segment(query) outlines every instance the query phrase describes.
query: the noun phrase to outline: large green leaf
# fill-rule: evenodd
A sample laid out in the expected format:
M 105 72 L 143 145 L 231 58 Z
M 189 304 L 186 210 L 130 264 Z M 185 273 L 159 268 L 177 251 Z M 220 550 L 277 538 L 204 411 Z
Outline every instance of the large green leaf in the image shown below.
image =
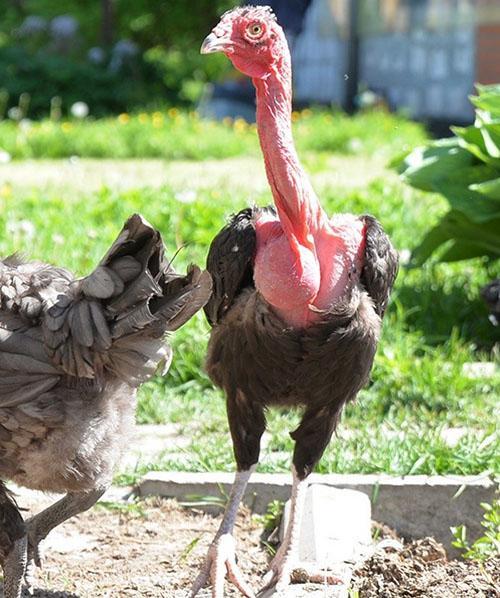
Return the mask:
M 484 124 L 481 128 L 481 133 L 484 140 L 485 146 L 487 151 L 490 156 L 496 159 L 500 159 L 500 124 Z
M 458 142 L 461 147 L 467 150 L 477 158 L 482 161 L 500 170 L 500 159 L 493 158 L 487 151 L 483 136 L 480 129 L 474 126 L 467 127 L 451 127 L 452 130 L 458 138 Z
M 448 241 L 453 241 L 459 247 L 463 245 L 460 249 L 451 247 L 448 252 L 441 256 L 441 260 L 446 261 L 476 257 L 486 255 L 496 259 L 500 258 L 500 217 L 492 219 L 488 222 L 482 223 L 475 223 L 458 210 L 451 210 L 442 219 L 437 226 L 430 230 L 421 243 L 414 251 L 412 255 L 412 264 L 421 265 L 442 245 Z
M 500 217 L 500 202 L 494 201 L 464 185 L 459 176 L 457 181 L 451 180 L 438 181 L 434 187 L 435 191 L 440 193 L 446 197 L 452 208 L 464 213 L 471 221 L 480 223 L 486 222 L 492 218 Z
M 444 262 L 450 262 L 481 257 L 485 255 L 491 257 L 495 257 L 495 254 L 489 252 L 479 243 L 466 240 L 453 240 L 440 257 L 440 260 Z
M 407 182 L 413 186 L 426 191 L 433 191 L 436 181 L 450 176 L 450 172 L 460 172 L 463 168 L 471 166 L 476 162 L 476 158 L 469 152 L 465 149 L 461 147 L 456 139 L 449 139 L 436 142 L 429 146 L 417 148 L 406 157 L 402 162 L 399 169 L 400 173 Z
M 404 180 L 416 188 L 442 194 L 450 204 L 451 209 L 434 228 L 429 231 L 413 253 L 412 260 L 415 265 L 422 264 L 439 249 L 444 248 L 439 254 L 442 261 L 453 261 L 486 255 L 495 258 L 500 257 L 500 86 L 478 86 L 478 96 L 471 99 L 476 107 L 476 118 L 473 126 L 452 128 L 456 137 L 434 142 L 425 147 L 420 147 L 398 160 L 395 164 Z
M 490 180 L 480 183 L 476 183 L 469 186 L 471 190 L 484 195 L 496 201 L 500 201 L 500 177 L 495 179 Z
M 479 95 L 470 97 L 472 102 L 477 108 L 485 111 L 490 112 L 493 118 L 500 118 L 500 85 L 492 85 L 486 86 L 477 84 L 476 87 Z
M 440 223 L 430 230 L 425 236 L 419 245 L 412 252 L 410 264 L 413 266 L 420 266 L 430 258 L 430 257 L 441 245 L 450 240 L 449 234 L 445 227 L 442 227 Z

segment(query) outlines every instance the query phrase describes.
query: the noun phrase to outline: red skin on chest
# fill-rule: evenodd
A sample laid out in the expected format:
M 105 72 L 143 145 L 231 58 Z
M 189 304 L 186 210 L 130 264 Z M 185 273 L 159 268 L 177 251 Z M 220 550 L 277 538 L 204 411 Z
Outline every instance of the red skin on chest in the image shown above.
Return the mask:
M 271 304 L 286 323 L 294 327 L 305 327 L 318 321 L 322 315 L 318 311 L 327 310 L 346 294 L 359 277 L 364 249 L 365 234 L 363 222 L 352 215 L 338 215 L 310 235 L 308 247 L 298 244 L 291 245 L 278 217 L 265 213 L 256 221 L 257 248 L 254 266 L 254 280 L 257 288 L 267 302 Z

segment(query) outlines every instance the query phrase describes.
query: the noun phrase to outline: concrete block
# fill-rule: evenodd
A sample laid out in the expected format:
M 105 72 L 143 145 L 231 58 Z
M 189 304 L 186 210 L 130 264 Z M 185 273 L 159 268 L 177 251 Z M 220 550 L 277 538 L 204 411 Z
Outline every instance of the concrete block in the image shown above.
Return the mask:
M 300 579 L 300 569 L 309 570 L 316 575 L 322 571 L 338 579 L 338 584 L 332 585 L 310 583 L 290 586 L 283 595 L 289 597 L 315 597 L 342 598 L 347 597 L 354 564 L 361 561 L 370 554 L 372 545 L 371 534 L 371 506 L 369 498 L 364 493 L 348 489 L 340 490 L 327 486 L 316 484 L 308 488 L 300 530 L 299 567 L 294 573 Z M 279 535 L 282 541 L 289 521 L 291 502 L 287 501 Z M 280 593 L 272 593 L 262 594 L 262 598 L 279 598 Z M 310 579 L 305 574 L 304 579 Z
M 363 559 L 369 554 L 372 545 L 371 534 L 371 504 L 367 495 L 358 491 L 347 489 L 340 490 L 332 487 L 316 484 L 308 488 L 300 533 L 300 548 L 299 557 L 301 562 L 315 563 L 318 568 L 329 567 L 342 562 L 355 563 Z M 290 507 L 290 500 L 286 505 L 279 538 L 282 540 L 289 521 Z
M 348 598 L 349 592 L 347 588 L 343 586 L 324 586 L 316 584 L 298 584 L 296 585 L 291 585 L 285 590 L 278 592 L 272 590 L 258 594 L 258 598 Z
M 346 474 L 314 474 L 310 476 L 311 484 L 318 483 L 329 486 L 359 490 L 372 499 L 372 518 L 390 526 L 405 538 L 417 538 L 431 535 L 445 545 L 451 555 L 457 554 L 451 546 L 452 537 L 449 528 L 461 524 L 467 525 L 471 540 L 483 533 L 480 523 L 483 513 L 479 503 L 492 501 L 495 495 L 496 484 L 488 475 L 470 476 L 418 476 L 394 477 L 384 474 Z M 221 496 L 220 487 L 227 493 L 235 475 L 224 473 L 207 473 L 151 472 L 139 484 L 137 491 L 140 496 L 155 495 L 166 496 L 183 500 L 188 495 Z M 265 513 L 268 504 L 273 500 L 287 501 L 290 497 L 291 479 L 290 474 L 253 474 L 243 501 L 256 513 Z

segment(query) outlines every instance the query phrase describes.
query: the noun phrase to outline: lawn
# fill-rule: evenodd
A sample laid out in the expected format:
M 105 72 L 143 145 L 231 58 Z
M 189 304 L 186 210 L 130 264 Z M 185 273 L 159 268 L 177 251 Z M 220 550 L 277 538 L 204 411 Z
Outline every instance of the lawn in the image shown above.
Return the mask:
M 193 115 L 173 113 L 159 116 L 141 115 L 85 124 L 69 123 L 65 133 L 62 124 L 41 123 L 22 133 L 9 123 L 0 123 L 0 147 L 16 158 L 44 158 L 72 156 L 105 157 L 111 160 L 14 161 L 0 166 L 0 253 L 4 255 L 19 250 L 31 257 L 70 267 L 80 275 L 89 271 L 113 240 L 126 216 L 138 210 L 162 231 L 170 254 L 182 246 L 174 265 L 181 271 L 191 261 L 203 263 L 209 242 L 230 213 L 254 202 L 263 205 L 271 201 L 252 127 L 235 123 L 217 125 L 200 121 Z M 481 260 L 453 264 L 428 264 L 420 269 L 400 271 L 369 387 L 347 408 L 337 435 L 319 465 L 319 472 L 386 472 L 392 474 L 475 473 L 500 470 L 500 445 L 495 404 L 500 393 L 500 374 L 485 378 L 469 378 L 462 367 L 467 362 L 493 360 L 495 334 L 477 292 L 493 276 Z M 422 193 L 404 185 L 384 165 L 397 152 L 409 148 L 425 138 L 421 129 L 403 119 L 379 114 L 362 116 L 352 120 L 340 115 L 307 113 L 296 117 L 296 131 L 300 153 L 327 210 L 374 214 L 382 222 L 397 248 L 406 254 L 447 208 L 441 197 Z M 126 472 L 120 478 L 125 481 L 150 469 L 233 470 L 233 460 L 222 394 L 212 387 L 202 368 L 209 329 L 201 313 L 173 337 L 176 358 L 166 379 L 155 379 L 140 390 L 138 423 L 173 422 L 190 441 L 188 447 L 173 453 L 168 446 L 162 462 L 142 463 L 136 472 Z M 260 471 L 288 471 L 293 443 L 288 434 L 298 423 L 298 413 L 270 411 Z M 462 429 L 453 443 L 445 432 L 450 428 Z

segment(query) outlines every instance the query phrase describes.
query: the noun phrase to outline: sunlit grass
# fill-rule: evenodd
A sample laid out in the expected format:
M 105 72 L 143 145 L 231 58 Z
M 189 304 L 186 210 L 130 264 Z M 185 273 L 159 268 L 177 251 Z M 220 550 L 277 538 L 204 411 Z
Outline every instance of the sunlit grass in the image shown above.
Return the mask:
M 0 122 L 0 150 L 7 152 L 15 159 L 32 158 L 59 158 L 73 156 L 103 158 L 155 158 L 199 160 L 247 155 L 258 155 L 259 149 L 254 125 L 250 125 L 241 119 L 225 119 L 222 123 L 200 119 L 196 112 L 186 112 L 172 109 L 151 113 L 123 114 L 116 117 L 96 120 L 54 122 L 50 120 L 37 122 L 23 121 L 19 125 L 11 121 Z M 295 137 L 300 151 L 329 152 L 357 155 L 373 155 L 379 153 L 389 156 L 397 152 L 406 151 L 426 139 L 422 127 L 403 118 L 381 111 L 368 112 L 352 118 L 340 112 L 305 110 L 294 118 Z
M 456 264 L 429 264 L 420 270 L 401 269 L 386 320 L 369 387 L 346 409 L 337 438 L 333 440 L 318 469 L 323 472 L 386 472 L 394 474 L 446 473 L 469 474 L 500 470 L 500 450 L 496 404 L 500 391 L 500 375 L 487 379 L 468 379 L 463 370 L 464 362 L 494 360 L 495 331 L 488 321 L 486 309 L 478 297 L 480 287 L 493 277 L 480 260 Z M 272 200 L 267 189 L 242 194 L 238 170 L 220 180 L 216 161 L 191 188 L 177 182 L 156 188 L 144 187 L 116 192 L 106 187 L 95 193 L 80 193 L 70 202 L 67 198 L 76 182 L 68 178 L 65 193 L 52 191 L 45 195 L 0 184 L 0 255 L 19 250 L 31 257 L 71 268 L 79 275 L 89 272 L 106 250 L 129 213 L 139 211 L 162 231 L 170 255 L 183 246 L 173 265 L 181 271 L 191 262 L 204 263 L 207 247 L 227 216 L 253 201 L 264 206 Z M 162 461 L 141 464 L 133 476 L 151 469 L 233 470 L 233 459 L 222 394 L 213 387 L 202 369 L 209 329 L 201 312 L 172 338 L 176 356 L 167 378 L 153 380 L 141 389 L 138 413 L 139 423 L 174 422 L 190 441 L 188 448 L 166 455 Z M 388 175 L 358 188 L 339 187 L 326 155 L 327 144 L 315 138 L 318 155 L 309 147 L 306 166 L 320 186 L 323 204 L 328 211 L 370 212 L 379 218 L 399 249 L 411 249 L 447 207 L 440 198 L 412 190 Z M 298 414 L 272 411 L 268 415 L 268 430 L 260 471 L 286 471 L 290 465 L 292 442 L 289 433 L 299 422 Z M 239 134 L 232 124 L 212 125 L 203 123 L 198 126 L 213 126 L 215 131 L 226 131 L 230 146 L 220 145 L 221 151 L 257 151 L 255 133 L 247 128 Z M 306 113 L 295 125 L 301 145 L 312 144 L 314 135 L 300 128 L 318 126 L 327 115 Z M 412 125 L 402 124 L 397 136 L 382 145 L 377 150 L 384 154 L 414 141 Z M 190 115 L 163 114 L 157 146 L 166 152 L 165 123 L 179 119 L 191 120 L 184 135 L 188 139 L 197 119 Z M 455 446 L 445 441 L 442 431 L 452 427 L 464 428 L 464 434 Z M 136 115 L 123 124 L 114 120 L 109 127 L 135 127 L 136 134 L 144 135 Z M 102 146 L 111 156 L 116 139 L 102 128 Z M 348 132 L 368 125 L 361 118 L 351 121 L 338 117 Z M 215 137 L 204 141 L 215 156 L 219 141 Z M 197 180 L 199 163 L 182 166 Z M 377 148 L 367 140 L 364 151 L 368 154 Z M 154 128 L 151 114 L 140 124 Z M 178 132 L 183 153 L 189 144 Z M 1 172 L 8 181 L 8 165 Z M 111 166 L 120 174 L 118 161 Z

